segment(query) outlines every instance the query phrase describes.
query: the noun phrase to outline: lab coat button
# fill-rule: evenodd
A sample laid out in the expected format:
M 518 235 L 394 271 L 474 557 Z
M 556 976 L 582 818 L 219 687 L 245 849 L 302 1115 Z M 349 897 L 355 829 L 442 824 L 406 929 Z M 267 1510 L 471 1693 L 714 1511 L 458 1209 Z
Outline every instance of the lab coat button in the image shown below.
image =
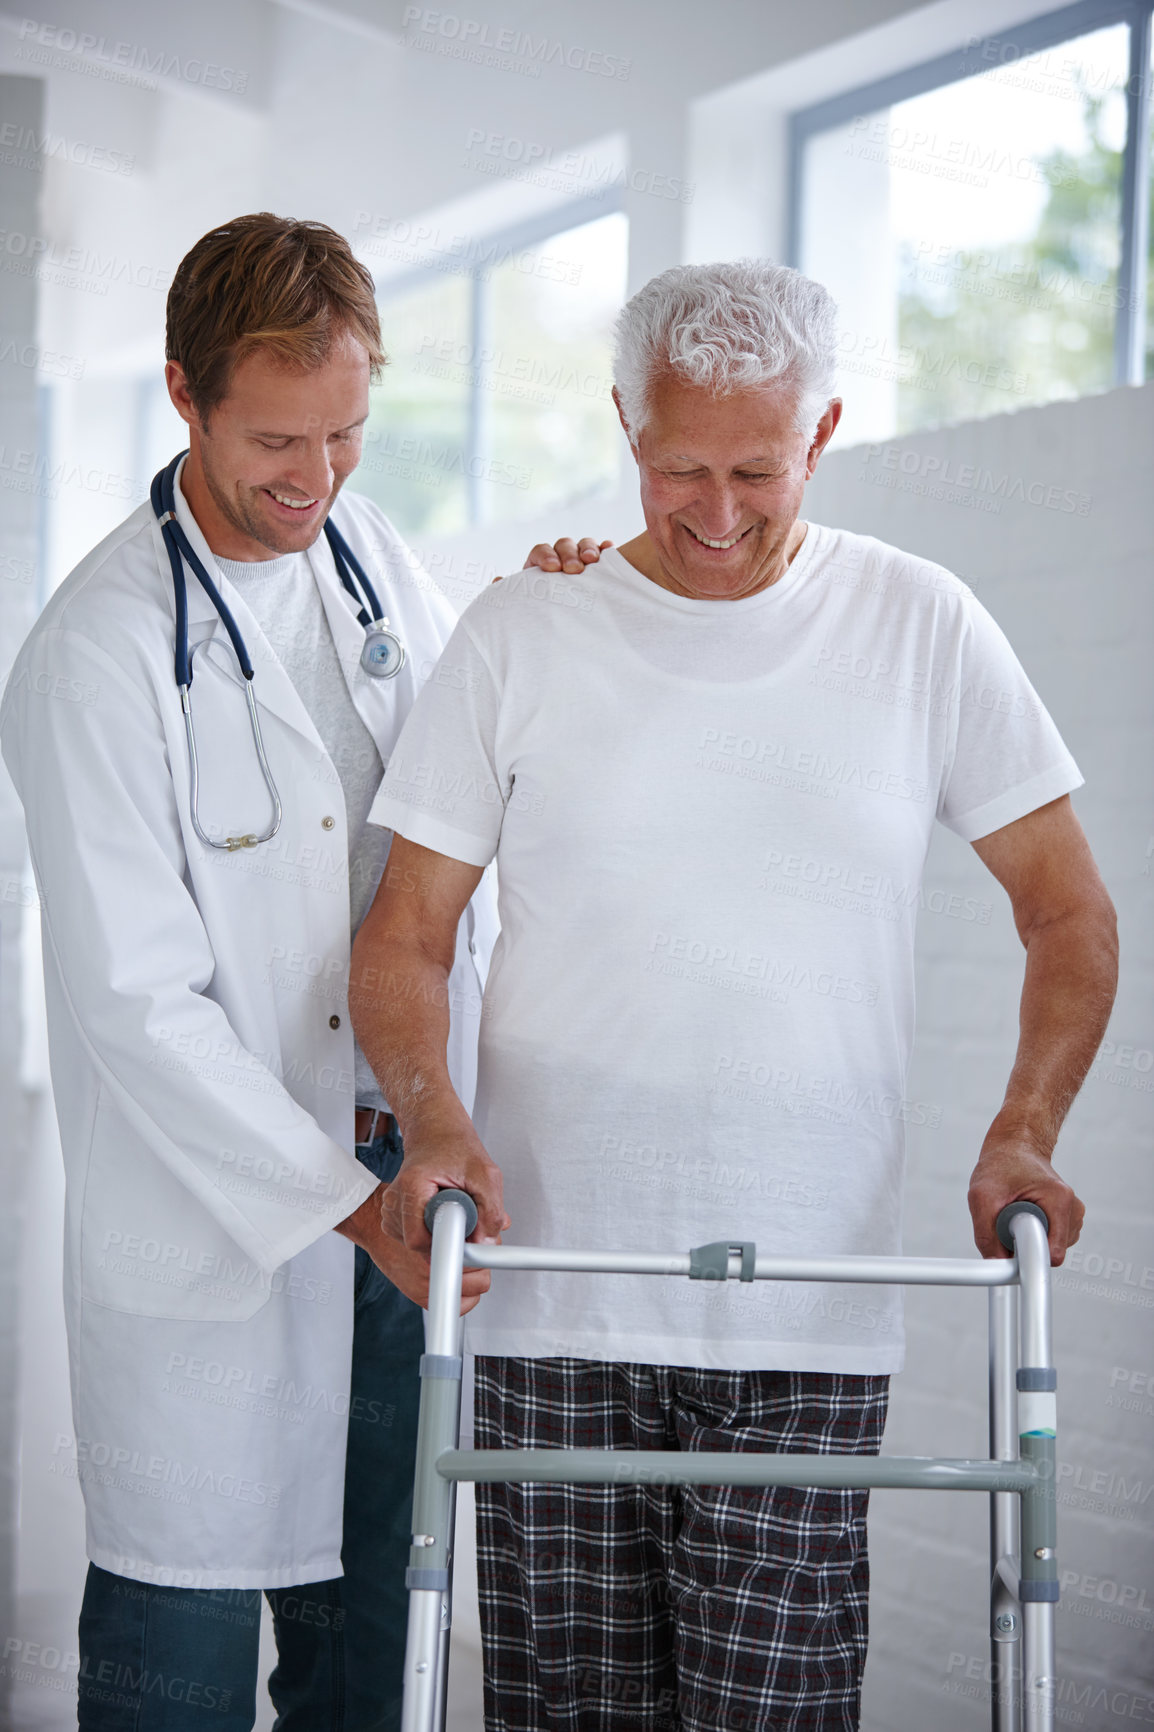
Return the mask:
M 332 830 L 335 825 L 335 819 L 331 816 L 325 815 L 321 821 L 322 827 L 326 830 Z
M 341 1025 L 341 1019 L 339 1015 L 334 1014 L 330 1016 L 329 1022 L 330 1028 L 337 1030 Z

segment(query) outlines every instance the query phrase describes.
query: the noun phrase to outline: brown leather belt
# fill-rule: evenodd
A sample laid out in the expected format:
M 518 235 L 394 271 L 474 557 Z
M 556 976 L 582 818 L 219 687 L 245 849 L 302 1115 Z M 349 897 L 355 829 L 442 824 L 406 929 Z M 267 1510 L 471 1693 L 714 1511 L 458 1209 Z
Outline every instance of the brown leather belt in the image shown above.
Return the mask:
M 366 1146 L 379 1138 L 389 1135 L 395 1129 L 396 1123 L 394 1116 L 383 1110 L 358 1106 L 355 1111 L 354 1126 L 355 1146 Z

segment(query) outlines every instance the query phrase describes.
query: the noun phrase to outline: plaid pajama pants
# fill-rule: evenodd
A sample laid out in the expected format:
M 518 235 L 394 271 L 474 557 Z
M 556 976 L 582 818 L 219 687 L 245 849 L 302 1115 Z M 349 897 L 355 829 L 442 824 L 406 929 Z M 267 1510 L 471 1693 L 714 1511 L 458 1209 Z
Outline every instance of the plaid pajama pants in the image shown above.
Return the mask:
M 867 1491 L 709 1486 L 570 1486 L 499 1484 L 477 1486 L 480 1606 L 485 1658 L 485 1725 L 491 1732 L 856 1732 L 868 1635 Z M 598 1448 L 872 1454 L 879 1450 L 888 1399 L 888 1377 L 790 1372 L 735 1372 L 569 1359 L 477 1358 L 475 1385 L 476 1447 Z

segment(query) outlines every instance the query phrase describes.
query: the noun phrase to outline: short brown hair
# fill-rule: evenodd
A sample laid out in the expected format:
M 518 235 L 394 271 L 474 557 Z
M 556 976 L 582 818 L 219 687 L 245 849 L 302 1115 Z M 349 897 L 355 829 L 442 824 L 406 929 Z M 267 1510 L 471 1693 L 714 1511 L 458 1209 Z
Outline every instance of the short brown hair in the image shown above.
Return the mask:
M 209 232 L 194 245 L 177 268 L 167 299 L 166 357 L 182 366 L 196 410 L 205 416 L 227 396 L 233 367 L 257 349 L 268 351 L 290 368 L 310 369 L 323 363 L 340 331 L 348 331 L 367 348 L 374 380 L 388 360 L 382 347 L 373 280 L 342 235 L 320 222 L 294 220 L 265 212 L 238 217 Z

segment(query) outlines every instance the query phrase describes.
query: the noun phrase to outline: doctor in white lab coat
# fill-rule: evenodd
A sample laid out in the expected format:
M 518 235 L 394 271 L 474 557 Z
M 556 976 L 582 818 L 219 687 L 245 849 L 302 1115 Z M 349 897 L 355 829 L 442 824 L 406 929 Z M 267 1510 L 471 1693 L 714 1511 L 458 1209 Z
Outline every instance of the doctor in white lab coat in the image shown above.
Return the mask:
M 348 840 L 341 788 L 313 722 L 236 587 L 222 576 L 178 486 L 177 516 L 234 616 L 253 659 L 264 742 L 285 812 L 279 833 L 262 847 L 221 853 L 203 845 L 191 829 L 188 744 L 173 669 L 173 592 L 156 516 L 145 503 L 56 590 L 14 667 L 3 704 L 4 751 L 27 811 L 34 869 L 41 894 L 53 1080 L 67 1173 L 66 1304 L 72 1352 L 77 1464 L 85 1492 L 90 1558 L 111 1572 L 180 1587 L 273 1587 L 339 1575 L 353 1247 L 331 1230 L 376 1189 L 376 1177 L 353 1157 L 353 1036 L 346 1003 L 349 951 Z M 395 680 L 371 679 L 358 664 L 364 634 L 322 534 L 307 551 L 354 703 L 386 760 L 416 692 L 417 671 L 436 662 L 453 618 L 380 512 L 366 499 L 344 494 L 333 517 L 402 620 L 407 663 Z M 189 582 L 189 610 L 201 825 L 214 835 L 262 825 L 270 804 L 251 739 L 240 672 L 220 619 L 198 583 Z M 487 897 L 470 905 L 451 978 L 456 1063 L 467 1087 L 494 915 Z M 197 1360 L 226 1368 L 193 1399 L 171 1398 Z M 268 1366 L 289 1390 L 314 1392 L 296 1423 L 282 1422 L 283 1389 L 263 1386 Z
M 378 1175 L 354 1155 L 354 1039 L 347 1006 L 350 836 L 340 775 L 305 704 L 241 592 L 217 567 L 213 552 L 256 561 L 305 550 L 352 703 L 384 762 L 454 623 L 452 613 L 377 507 L 339 487 L 356 462 L 373 355 L 371 282 L 333 231 L 268 216 L 240 219 L 200 241 L 176 275 L 169 307 L 169 357 L 191 319 L 202 345 L 286 322 L 275 273 L 306 270 L 315 302 L 337 269 L 335 320 L 361 294 L 357 317 L 314 366 L 233 342 L 210 414 L 198 413 L 190 369 L 169 363 L 170 392 L 191 425 L 193 454 L 177 478 L 176 516 L 236 620 L 255 667 L 253 690 L 284 819 L 271 841 L 229 852 L 204 845 L 191 823 L 190 757 L 174 670 L 174 592 L 158 519 L 146 502 L 86 558 L 53 595 L 14 665 L 0 716 L 3 751 L 24 805 L 42 908 L 52 1074 L 67 1175 L 65 1285 L 76 1439 L 57 1470 L 78 1475 L 85 1497 L 92 1605 L 82 1623 L 81 1726 L 120 1729 L 251 1726 L 260 1592 L 274 1600 L 280 1656 L 278 1728 L 386 1728 L 396 1724 L 400 1644 L 371 1660 L 385 1675 L 354 1676 L 371 1662 L 339 1650 L 354 1609 L 339 1603 L 347 1439 L 354 1420 L 378 1429 L 373 1485 L 394 1465 L 393 1523 L 404 1529 L 412 1447 L 388 1448 L 398 1396 L 354 1390 L 354 1239 L 384 1263 L 394 1242 L 380 1235 Z M 201 825 L 211 837 L 264 830 L 271 802 L 255 749 L 238 662 L 210 597 L 186 568 Z M 457 1088 L 471 1099 L 477 1021 L 496 914 L 485 892 L 462 919 L 448 990 Z M 321 529 L 329 509 L 406 645 L 407 663 L 395 679 L 372 678 L 360 665 L 365 635 Z M 161 1656 L 142 1646 L 177 1616 L 233 1590 L 249 1619 L 186 1615 Z M 309 1611 L 286 1612 L 276 1590 L 322 1583 Z M 186 1685 L 153 1693 L 148 1680 L 180 1674 Z M 189 507 L 189 477 L 211 534 Z M 404 1587 L 390 1582 L 393 1624 Z

